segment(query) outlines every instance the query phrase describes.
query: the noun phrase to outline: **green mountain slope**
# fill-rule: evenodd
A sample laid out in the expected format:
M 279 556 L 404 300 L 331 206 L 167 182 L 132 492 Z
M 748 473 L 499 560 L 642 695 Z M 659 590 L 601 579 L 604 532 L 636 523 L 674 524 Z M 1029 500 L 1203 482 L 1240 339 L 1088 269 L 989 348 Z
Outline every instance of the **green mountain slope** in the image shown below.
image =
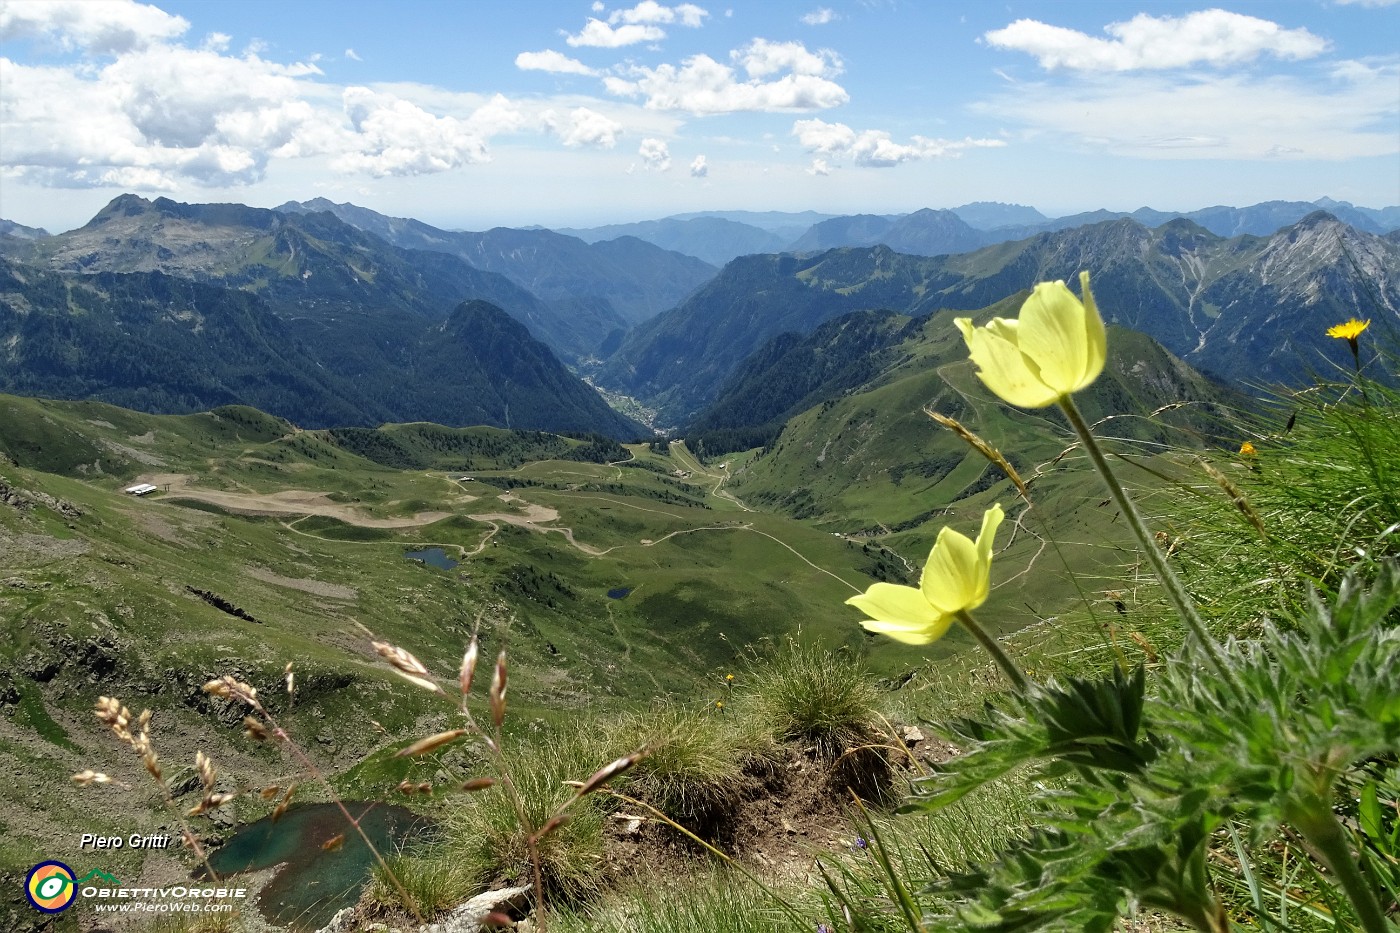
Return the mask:
M 950 313 L 941 312 L 916 323 L 899 343 L 877 356 L 888 364 L 856 391 L 845 390 L 792 418 L 765 451 L 735 475 L 731 489 L 745 501 L 778 508 L 795 516 L 818 520 L 835 531 L 877 533 L 918 529 L 951 504 L 991 488 L 1005 498 L 1016 494 L 999 470 L 923 413 L 925 407 L 956 418 L 997 447 L 1027 480 L 1070 446 L 1068 427 L 1051 411 L 1025 412 L 1007 408 L 978 382 Z M 1145 457 L 1173 447 L 1198 447 L 1229 438 L 1228 418 L 1245 399 L 1207 380 L 1142 334 L 1110 327 L 1110 358 L 1103 376 L 1078 401 L 1091 421 L 1110 417 L 1105 431 Z M 974 315 L 977 320 L 1014 312 L 1022 296 Z M 1157 413 L 1152 417 L 1116 417 L 1122 412 Z
M 323 198 L 301 203 L 288 202 L 277 209 L 290 215 L 306 211 L 327 212 L 398 247 L 451 254 L 477 268 L 502 275 L 529 291 L 563 316 L 569 307 L 599 308 L 590 326 L 594 346 L 615 326 L 636 323 L 675 305 L 697 286 L 714 275 L 716 268 L 697 258 L 641 241 L 627 247 L 621 257 L 618 248 L 584 241 L 549 230 L 498 228 L 483 232 L 444 231 L 411 219 L 392 218 L 351 204 L 335 204 Z
M 391 410 L 321 365 L 281 319 L 272 314 L 263 300 L 245 292 L 203 285 L 158 273 L 60 275 L 0 259 L 0 390 L 41 396 L 97 399 L 128 407 L 160 411 L 192 411 L 241 402 L 311 424 L 371 422 L 383 419 Z

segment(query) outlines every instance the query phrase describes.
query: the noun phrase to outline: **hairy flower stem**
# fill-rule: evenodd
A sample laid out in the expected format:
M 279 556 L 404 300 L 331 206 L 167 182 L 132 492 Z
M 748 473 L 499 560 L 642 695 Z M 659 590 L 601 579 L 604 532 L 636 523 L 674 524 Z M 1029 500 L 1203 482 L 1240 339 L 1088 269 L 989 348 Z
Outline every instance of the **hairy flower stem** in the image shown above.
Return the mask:
M 1006 675 L 1020 691 L 1025 692 L 1031 687 L 1028 679 L 1002 647 L 966 610 L 959 610 L 954 615 L 991 656 Z
M 1103 479 L 1128 526 L 1132 530 L 1172 604 L 1200 643 L 1213 669 L 1223 682 L 1232 685 L 1237 695 L 1243 695 L 1243 690 L 1222 656 L 1219 646 L 1210 633 L 1185 588 L 1162 554 L 1141 516 L 1112 471 L 1090 428 L 1070 396 L 1066 395 L 1057 402 L 1080 439 L 1091 461 Z
M 1309 795 L 1311 799 L 1293 804 L 1286 815 L 1298 830 L 1313 853 L 1330 871 L 1347 896 L 1365 933 L 1393 933 L 1394 927 L 1388 924 L 1383 910 L 1377 898 L 1376 889 L 1364 876 L 1348 844 L 1342 828 L 1331 808 L 1329 798 Z

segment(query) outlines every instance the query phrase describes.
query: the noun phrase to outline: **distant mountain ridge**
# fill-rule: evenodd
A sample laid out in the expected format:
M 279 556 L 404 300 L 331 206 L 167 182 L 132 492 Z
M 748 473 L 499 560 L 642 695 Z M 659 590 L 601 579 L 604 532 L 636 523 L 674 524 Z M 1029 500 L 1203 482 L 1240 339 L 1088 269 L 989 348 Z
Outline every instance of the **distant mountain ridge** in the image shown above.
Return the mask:
M 1108 320 L 1150 335 L 1200 369 L 1233 381 L 1298 381 L 1334 349 L 1324 329 L 1355 314 L 1400 316 L 1400 240 L 1358 231 L 1319 210 L 1270 237 L 1221 238 L 1181 218 L 1153 230 L 1125 218 L 941 257 L 907 256 L 884 246 L 836 249 L 810 256 L 760 256 L 737 259 L 683 305 L 634 329 L 598 375 L 599 383 L 659 406 L 669 423 L 685 422 L 712 400 L 743 359 L 781 332 L 808 334 L 826 321 L 854 311 L 886 309 L 918 317 L 941 309 L 976 310 L 1050 278 L 1072 280 L 1081 268 L 1092 271 L 1095 293 Z
M 608 323 L 629 326 L 668 309 L 717 272 L 715 265 L 638 240 L 620 260 L 616 248 L 609 250 L 551 230 L 499 228 L 477 233 L 441 230 L 416 220 L 389 217 L 351 204 L 338 204 L 320 198 L 305 202 L 286 202 L 275 210 L 285 214 L 328 213 L 397 247 L 446 253 L 462 259 L 475 268 L 505 276 L 549 305 L 572 314 L 583 308 L 604 308 Z M 612 327 L 595 327 L 596 331 L 607 334 Z
M 886 245 L 902 253 L 933 256 L 963 252 L 1035 235 L 1126 217 L 1153 228 L 1177 219 L 1190 219 L 1218 236 L 1270 235 L 1321 208 L 1356 229 L 1381 235 L 1400 228 L 1400 206 L 1371 209 L 1324 197 L 1315 202 L 1272 201 L 1241 208 L 1214 206 L 1188 212 L 1168 212 L 1145 207 L 1131 212 L 1099 210 L 1051 219 L 1025 205 L 980 201 L 942 210 L 924 209 L 905 214 L 824 215 L 813 212 L 794 214 L 777 212 L 715 211 L 680 214 L 660 219 L 588 228 L 562 228 L 558 230 L 592 243 L 627 235 L 719 265 L 744 255 L 784 252 L 811 253 L 833 248 Z

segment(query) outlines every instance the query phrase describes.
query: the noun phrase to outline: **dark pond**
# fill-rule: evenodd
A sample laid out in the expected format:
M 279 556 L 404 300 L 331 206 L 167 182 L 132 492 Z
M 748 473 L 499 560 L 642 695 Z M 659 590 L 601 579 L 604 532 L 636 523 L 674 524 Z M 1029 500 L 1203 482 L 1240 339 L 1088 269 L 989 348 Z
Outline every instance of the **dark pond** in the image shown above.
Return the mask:
M 451 570 L 458 566 L 459 561 L 449 558 L 443 548 L 435 547 L 415 551 L 405 552 L 404 558 L 417 561 L 445 570 Z
M 608 590 L 607 593 L 608 598 L 613 599 L 622 599 L 629 595 L 632 591 L 632 588 L 628 587 L 620 587 Z
M 210 855 L 210 866 L 221 877 L 283 865 L 281 871 L 262 889 L 256 906 L 269 921 L 299 931 L 314 931 L 327 924 L 338 910 L 354 904 L 370 877 L 375 858 L 336 804 L 318 803 L 290 807 L 276 823 L 267 818 L 246 826 Z M 398 805 L 354 802 L 344 805 L 382 855 L 390 856 L 425 836 L 432 823 L 424 817 Z M 330 852 L 322 848 L 326 842 L 343 833 L 344 843 Z

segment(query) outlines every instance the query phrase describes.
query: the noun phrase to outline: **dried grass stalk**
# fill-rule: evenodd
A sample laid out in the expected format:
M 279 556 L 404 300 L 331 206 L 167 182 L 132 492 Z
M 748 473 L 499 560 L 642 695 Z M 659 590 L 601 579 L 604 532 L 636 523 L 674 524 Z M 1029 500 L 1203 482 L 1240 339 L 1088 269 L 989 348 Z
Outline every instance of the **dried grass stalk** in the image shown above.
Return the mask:
M 956 420 L 930 409 L 925 409 L 925 413 L 937 423 L 953 431 L 960 438 L 984 457 L 1002 470 L 1005 475 L 1012 481 L 1027 504 L 1031 504 L 1028 487 L 1011 464 L 1000 452 L 975 433 Z

